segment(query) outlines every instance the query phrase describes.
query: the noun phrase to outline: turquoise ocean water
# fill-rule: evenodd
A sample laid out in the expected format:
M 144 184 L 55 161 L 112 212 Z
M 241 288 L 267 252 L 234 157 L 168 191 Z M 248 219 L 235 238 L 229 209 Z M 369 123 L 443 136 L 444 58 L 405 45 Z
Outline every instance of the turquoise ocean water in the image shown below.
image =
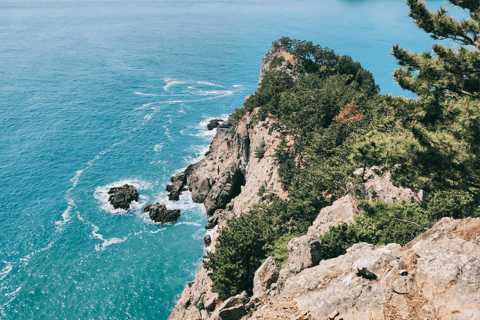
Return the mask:
M 206 219 L 203 207 L 192 202 L 187 193 L 176 203 L 168 202 L 164 190 L 171 176 L 203 154 L 214 132 L 206 131 L 206 122 L 213 117 L 225 117 L 242 104 L 246 95 L 255 93 L 261 60 L 273 41 L 281 36 L 310 40 L 352 57 L 373 73 L 382 93 L 404 94 L 390 76 L 396 65 L 389 53 L 395 41 L 415 51 L 428 50 L 432 41 L 407 18 L 407 8 L 402 0 L 240 1 L 95 0 L 89 1 L 56 0 L 44 1 L 6 0 L 0 3 L 0 319 L 166 319 L 186 283 L 192 280 L 203 251 Z M 127 183 L 137 185 L 141 199 L 131 211 L 114 210 L 107 204 L 107 188 Z M 142 213 L 144 204 L 156 201 L 182 209 L 182 218 L 174 225 L 155 225 Z M 428 1 L 434 8 L 443 2 Z

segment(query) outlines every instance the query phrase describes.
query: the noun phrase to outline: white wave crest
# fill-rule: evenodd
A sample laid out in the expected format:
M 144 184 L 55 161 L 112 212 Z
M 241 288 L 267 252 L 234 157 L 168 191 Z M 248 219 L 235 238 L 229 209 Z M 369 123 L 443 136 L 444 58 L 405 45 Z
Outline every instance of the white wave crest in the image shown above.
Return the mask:
M 123 242 L 127 240 L 127 237 L 121 238 L 116 238 L 114 237 L 106 240 L 103 240 L 103 242 L 100 248 L 100 245 L 95 245 L 95 250 L 98 251 L 103 251 L 107 247 L 114 244 L 118 244 Z
M 242 86 L 243 85 L 236 84 L 231 87 L 236 88 L 241 88 Z
M 200 226 L 198 227 L 202 226 L 202 225 L 196 222 L 180 222 L 176 224 L 176 226 L 183 225 L 187 225 Z
M 46 246 L 42 248 L 36 250 L 30 253 L 24 257 L 19 260 L 22 261 L 24 265 L 28 264 L 32 257 L 38 253 L 45 251 L 49 249 L 53 246 L 54 243 L 52 242 Z
M 105 248 L 111 245 L 121 243 L 127 240 L 127 237 L 122 238 L 118 238 L 114 237 L 108 239 L 104 239 L 102 235 L 98 233 L 99 229 L 100 228 L 93 224 L 91 224 L 93 228 L 92 235 L 96 238 L 102 241 L 102 245 L 95 245 L 95 250 L 97 251 L 101 251 L 105 250 Z
M 157 152 L 161 151 L 163 147 L 163 142 L 162 144 L 158 144 L 154 146 L 154 151 Z
M 62 231 L 64 226 L 71 220 L 71 210 L 75 207 L 76 207 L 75 203 L 72 199 L 67 196 L 66 198 L 68 206 L 66 210 L 62 213 L 62 216 L 63 220 L 61 220 L 55 221 L 55 225 L 57 230 L 57 232 Z
M 220 95 L 221 96 L 225 96 L 233 94 L 233 93 L 237 91 L 231 90 L 199 90 L 195 92 L 194 93 L 201 96 L 212 96 L 212 95 L 216 96 Z
M 218 228 L 218 226 L 217 224 L 214 228 L 206 231 L 206 235 L 209 235 L 210 236 L 216 232 Z
M 153 97 L 158 95 L 155 94 L 152 94 L 139 92 L 134 92 L 134 94 L 141 96 Z
M 13 291 L 13 292 L 3 294 L 7 297 L 13 296 L 15 297 L 18 292 L 22 289 L 22 286 L 20 286 Z
M 166 91 L 168 91 L 170 87 L 175 86 L 173 85 L 178 85 L 188 83 L 185 81 L 181 81 L 173 80 L 170 78 L 165 78 L 164 80 L 166 83 L 166 85 L 162 88 Z
M 207 129 L 207 126 L 210 121 L 214 119 L 222 119 L 220 120 L 225 121 L 228 119 L 228 115 L 223 113 L 221 117 L 210 117 L 206 118 L 199 123 L 196 128 L 199 130 L 197 134 L 194 135 L 196 136 L 203 137 L 208 139 L 209 142 L 215 135 L 217 130 L 216 129 L 210 130 Z
M 201 84 L 210 86 L 221 87 L 225 87 L 221 85 L 220 85 L 205 81 L 197 81 L 194 83 Z
M 155 231 L 150 231 L 151 234 L 155 234 L 165 230 L 168 228 L 161 228 Z
M 0 271 L 0 280 L 2 280 L 11 272 L 13 268 L 11 264 L 6 261 L 1 261 L 7 265 Z

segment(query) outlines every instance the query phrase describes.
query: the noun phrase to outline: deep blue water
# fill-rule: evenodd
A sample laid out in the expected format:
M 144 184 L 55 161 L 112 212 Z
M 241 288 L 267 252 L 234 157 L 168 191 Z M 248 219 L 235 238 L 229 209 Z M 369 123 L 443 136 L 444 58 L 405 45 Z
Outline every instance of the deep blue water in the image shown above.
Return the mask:
M 413 25 L 404 2 L 391 0 L 231 1 L 129 1 L 5 0 L 0 5 L 0 319 L 166 319 L 185 284 L 193 279 L 197 265 L 203 254 L 205 215 L 203 207 L 192 203 L 186 193 L 178 203 L 168 202 L 164 190 L 171 176 L 203 153 L 212 135 L 205 130 L 206 120 L 213 117 L 224 117 L 242 104 L 245 96 L 255 92 L 262 58 L 274 40 L 282 36 L 310 40 L 352 57 L 373 73 L 383 93 L 404 94 L 390 76 L 396 66 L 390 48 L 396 41 L 415 51 L 427 51 L 432 43 L 429 37 Z M 108 187 L 129 182 L 139 187 L 141 198 L 132 211 L 111 210 L 106 200 Z M 173 225 L 154 225 L 142 213 L 144 204 L 156 201 L 182 209 L 182 218 Z M 438 7 L 442 2 L 429 0 L 429 6 Z

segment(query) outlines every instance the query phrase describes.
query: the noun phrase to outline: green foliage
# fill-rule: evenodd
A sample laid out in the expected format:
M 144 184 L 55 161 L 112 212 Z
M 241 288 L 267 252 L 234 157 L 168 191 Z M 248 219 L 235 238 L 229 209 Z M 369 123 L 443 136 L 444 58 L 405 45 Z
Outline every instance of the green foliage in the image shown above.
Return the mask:
M 198 306 L 196 306 L 198 310 L 202 310 L 205 309 L 205 296 L 203 296 L 202 295 L 201 300 L 197 305 Z
M 322 207 L 329 205 L 334 198 L 325 199 L 327 189 L 335 197 L 340 196 L 352 170 L 352 164 L 347 154 L 356 136 L 367 132 L 368 124 L 383 116 L 377 106 L 377 88 L 371 75 L 348 57 L 338 57 L 330 50 L 304 42 L 284 38 L 280 41 L 287 41 L 289 46 L 284 49 L 294 54 L 310 74 L 294 82 L 292 77 L 281 71 L 266 72 L 257 92 L 246 100 L 243 108 L 234 112 L 234 118 L 238 120 L 246 114 L 259 107 L 258 117 L 261 121 L 267 116 L 280 120 L 279 130 L 284 131 L 297 138 L 293 146 L 288 146 L 284 138 L 275 151 L 275 156 L 280 166 L 279 171 L 284 187 L 288 188 L 291 196 L 288 200 L 279 200 L 274 194 L 264 195 L 265 190 L 260 189 L 258 194 L 271 200 L 272 204 L 268 206 L 262 205 L 234 220 L 222 232 L 217 243 L 215 253 L 207 255 L 205 265 L 213 270 L 212 279 L 214 283 L 213 290 L 223 296 L 238 294 L 244 290 L 251 291 L 254 273 L 264 259 L 271 255 L 282 264 L 288 259 L 287 243 L 292 237 L 305 233 Z M 352 101 L 365 111 L 365 116 L 360 121 L 344 126 L 333 120 L 341 108 Z M 255 156 L 263 156 L 257 148 Z
M 418 203 L 405 203 L 401 202 L 391 203 L 386 203 L 378 199 L 372 202 L 361 201 L 360 206 L 363 210 L 363 214 L 359 214 L 354 216 L 355 223 L 350 225 L 343 223 L 339 226 L 330 228 L 330 232 L 320 237 L 324 248 L 324 254 L 325 258 L 333 258 L 346 253 L 346 249 L 359 242 L 365 242 L 376 245 L 384 245 L 390 243 L 396 243 L 404 245 L 418 235 L 424 231 L 422 229 L 414 225 L 396 220 L 395 219 L 407 220 L 418 224 L 423 227 L 430 226 L 430 224 L 423 208 Z
M 260 198 L 261 197 L 265 194 L 266 190 L 264 186 L 261 186 L 259 189 L 259 190 L 257 194 Z
M 261 148 L 257 148 L 255 151 L 255 158 L 260 159 L 262 159 L 264 156 L 265 150 L 264 150 Z
M 414 188 L 421 188 L 430 193 L 434 193 L 444 190 L 461 190 L 475 195 L 478 191 L 480 131 L 479 126 L 480 105 L 478 101 L 480 94 L 480 44 L 479 32 L 480 12 L 478 1 L 465 0 L 449 2 L 469 12 L 469 19 L 460 22 L 453 17 L 447 15 L 447 10 L 442 8 L 436 13 L 429 11 L 424 3 L 417 0 L 408 0 L 410 15 L 418 26 L 431 35 L 433 39 L 449 39 L 462 45 L 458 48 L 450 48 L 440 44 L 432 45 L 433 53 L 427 52 L 420 54 L 408 52 L 397 44 L 393 46 L 393 54 L 401 67 L 394 72 L 394 78 L 402 88 L 413 92 L 419 95 L 417 100 L 390 97 L 386 96 L 384 103 L 396 109 L 390 116 L 393 125 L 389 128 L 377 128 L 360 140 L 354 158 L 368 164 L 402 164 L 401 168 L 394 174 L 394 180 L 403 186 Z
M 263 247 L 268 240 L 268 234 L 264 234 L 265 228 L 271 228 L 255 218 L 257 213 L 253 212 L 242 216 L 231 221 L 227 228 L 223 230 L 217 241 L 216 252 L 208 254 L 205 261 L 205 266 L 212 269 L 213 273 L 211 277 L 214 283 L 212 290 L 225 297 L 234 295 L 244 290 L 251 291 L 253 280 L 254 272 L 260 265 L 265 253 Z
M 276 67 L 281 65 L 285 60 L 286 59 L 282 56 L 277 56 L 279 57 L 276 57 L 274 61 L 270 64 L 269 69 L 272 69 Z
M 269 256 L 272 256 L 275 260 L 280 269 L 283 269 L 286 265 L 288 261 L 288 250 L 287 245 L 290 240 L 295 237 L 301 236 L 301 234 L 295 233 L 287 233 L 282 236 L 276 239 L 273 243 L 266 246 L 266 248 L 269 252 Z
M 476 198 L 474 192 L 469 192 L 461 190 L 446 190 L 435 193 L 428 203 L 427 208 L 428 220 L 433 223 L 444 217 L 449 217 L 457 219 L 462 219 L 468 217 L 480 217 L 480 212 L 478 206 L 478 192 Z

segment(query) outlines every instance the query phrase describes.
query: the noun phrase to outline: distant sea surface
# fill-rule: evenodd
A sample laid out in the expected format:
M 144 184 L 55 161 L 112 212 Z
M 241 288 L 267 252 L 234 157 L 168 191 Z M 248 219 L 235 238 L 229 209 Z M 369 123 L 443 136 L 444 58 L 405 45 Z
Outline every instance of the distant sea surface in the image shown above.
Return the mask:
M 203 252 L 206 218 L 203 206 L 193 203 L 186 192 L 177 203 L 168 201 L 164 190 L 171 176 L 204 154 L 215 131 L 206 131 L 206 123 L 213 118 L 225 118 L 236 108 L 240 108 L 246 96 L 256 91 L 262 57 L 280 36 L 311 40 L 358 61 L 373 74 L 383 93 L 408 95 L 396 86 L 390 74 L 396 69 L 390 46 L 397 42 L 415 51 L 429 50 L 432 41 L 407 18 L 407 7 L 404 1 L 385 0 L 237 1 L 94 0 L 90 1 L 56 0 L 44 1 L 4 0 L 0 5 L 0 319 L 166 319 L 187 282 L 192 281 Z M 108 188 L 131 183 L 139 189 L 140 198 L 131 211 L 115 210 L 108 204 Z M 154 225 L 142 211 L 145 204 L 157 201 L 182 210 L 181 220 L 171 225 Z M 443 3 L 428 1 L 434 9 Z

